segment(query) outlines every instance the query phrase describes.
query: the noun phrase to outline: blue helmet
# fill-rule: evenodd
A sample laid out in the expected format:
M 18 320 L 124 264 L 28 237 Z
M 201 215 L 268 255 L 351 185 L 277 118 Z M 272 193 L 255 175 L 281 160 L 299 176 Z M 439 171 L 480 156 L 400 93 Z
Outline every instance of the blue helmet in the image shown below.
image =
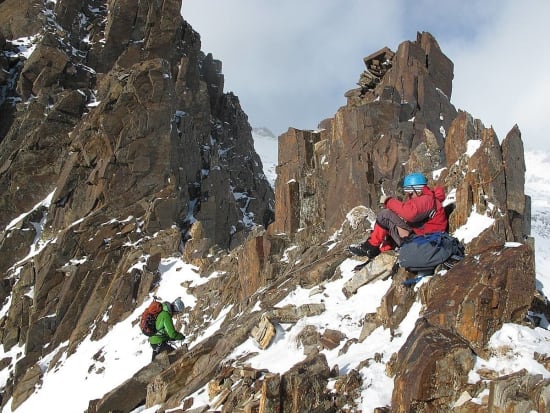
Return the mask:
M 427 179 L 422 173 L 416 172 L 417 173 L 412 173 L 405 176 L 403 183 L 403 187 L 405 192 L 413 192 L 417 190 L 422 190 L 423 187 L 427 185 Z
M 178 298 L 171 303 L 167 301 L 163 302 L 164 306 L 163 307 L 172 315 L 181 313 L 184 309 L 184 304 L 179 296 Z

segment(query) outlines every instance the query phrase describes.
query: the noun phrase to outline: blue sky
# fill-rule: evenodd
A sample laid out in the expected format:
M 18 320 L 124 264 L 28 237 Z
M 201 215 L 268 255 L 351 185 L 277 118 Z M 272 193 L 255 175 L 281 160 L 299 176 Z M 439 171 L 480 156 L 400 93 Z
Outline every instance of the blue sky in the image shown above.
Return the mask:
M 403 40 L 416 40 L 416 31 L 428 31 L 435 36 L 445 54 L 453 61 L 455 66 L 452 101 L 457 108 L 468 111 L 488 127 L 493 126 L 501 140 L 516 122 L 520 127 L 526 148 L 550 151 L 550 141 L 545 138 L 550 126 L 546 98 L 550 93 L 550 49 L 546 42 L 550 35 L 550 3 L 546 0 L 526 0 L 522 2 L 506 0 L 462 1 L 408 0 L 299 0 L 183 0 L 182 15 L 201 35 L 203 51 L 222 61 L 226 92 L 231 91 L 237 95 L 253 127 L 265 126 L 278 135 L 290 128 L 314 129 L 323 118 L 332 117 L 340 106 L 345 105 L 344 92 L 355 87 L 364 66 L 362 58 L 385 46 L 395 50 Z

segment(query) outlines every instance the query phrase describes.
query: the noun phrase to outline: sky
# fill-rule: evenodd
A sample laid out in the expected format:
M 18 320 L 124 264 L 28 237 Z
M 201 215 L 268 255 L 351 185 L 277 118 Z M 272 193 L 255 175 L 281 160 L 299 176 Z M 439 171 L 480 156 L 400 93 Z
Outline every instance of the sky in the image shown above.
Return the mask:
M 201 36 L 203 51 L 222 61 L 226 92 L 230 91 L 237 95 L 252 127 L 267 127 L 278 137 L 290 127 L 301 129 L 316 129 L 320 121 L 333 116 L 340 106 L 345 105 L 344 92 L 354 88 L 364 67 L 363 58 L 385 46 L 395 51 L 402 41 L 415 40 L 417 31 L 428 31 L 436 38 L 442 50 L 454 63 L 454 77 L 451 101 L 457 108 L 465 110 L 483 122 L 486 127 L 493 126 L 501 141 L 515 124 L 519 125 L 526 149 L 550 151 L 550 143 L 545 132 L 550 129 L 550 118 L 546 102 L 550 92 L 550 48 L 546 43 L 550 36 L 550 3 L 546 0 L 486 0 L 482 2 L 471 0 L 368 0 L 277 0 L 183 0 L 182 15 Z
M 90 340 L 91 333 L 70 357 L 63 356 L 57 363 L 55 369 L 49 370 L 56 348 L 42 359 L 39 364 L 45 372 L 42 385 L 13 413 L 34 413 L 53 406 L 58 413 L 72 413 L 85 411 L 89 400 L 97 399 L 123 382 L 150 362 L 151 352 L 146 336 L 142 335 L 137 324 L 138 319 L 151 300 L 147 300 L 125 320 L 115 325 L 104 338 L 97 341 Z M 266 369 L 273 373 L 284 373 L 296 363 L 304 359 L 303 350 L 298 344 L 297 337 L 305 325 L 314 325 L 321 334 L 326 329 L 340 330 L 349 339 L 359 337 L 365 314 L 376 310 L 391 285 L 391 279 L 377 281 L 360 288 L 348 298 L 342 292 L 343 285 L 354 276 L 353 267 L 359 263 L 352 258 L 348 258 L 339 266 L 342 277 L 325 282 L 323 291 L 298 287 L 278 303 L 277 307 L 323 302 L 326 309 L 321 315 L 303 318 L 298 323 L 278 326 L 274 342 L 266 349 L 261 351 L 251 337 L 229 354 L 230 359 L 253 353 L 247 361 L 253 368 Z M 345 353 L 339 354 L 347 339 L 333 350 L 322 350 L 330 367 L 337 365 L 343 374 L 354 368 L 358 370 L 364 380 L 357 403 L 365 413 L 373 411 L 375 407 L 390 405 L 394 379 L 385 374 L 385 366 L 392 354 L 404 344 L 422 310 L 420 301 L 416 301 L 394 334 L 380 326 L 363 341 L 352 344 Z M 502 376 L 524 369 L 550 379 L 550 371 L 534 359 L 534 352 L 550 355 L 550 330 L 538 327 L 533 329 L 523 325 L 506 324 L 490 338 L 489 348 L 494 350 L 490 358 L 475 357 L 475 364 L 468 376 L 470 384 L 482 380 L 477 372 L 487 367 Z M 547 297 L 550 292 L 550 241 L 547 221 L 541 218 L 550 216 L 550 181 L 546 173 L 550 167 L 549 154 L 527 152 L 526 191 L 533 195 L 533 232 L 536 248 L 537 286 Z M 190 310 L 197 304 L 197 298 L 192 295 L 193 287 L 221 274 L 216 272 L 200 275 L 197 268 L 176 257 L 165 257 L 159 266 L 160 282 L 155 295 L 171 302 L 179 296 Z M 276 150 L 277 140 L 260 136 L 255 142 L 255 147 L 262 159 L 270 181 L 274 180 L 274 160 L 270 155 Z M 453 234 L 464 240 L 472 239 L 493 223 L 491 219 L 479 220 L 478 214 L 472 214 L 466 224 Z M 190 349 L 216 332 L 229 312 L 228 306 L 203 330 L 202 335 L 192 342 L 184 341 Z M 206 386 L 193 393 L 194 409 L 211 403 Z M 29 255 L 24 261 L 31 259 L 51 240 L 43 239 L 39 233 Z M 0 359 L 9 356 L 17 360 L 25 349 L 15 346 L 7 353 L 0 346 Z M 10 375 L 10 366 L 0 370 L 0 389 Z M 146 409 L 143 405 L 130 413 L 155 413 L 158 406 Z M 372 362 L 360 367 L 359 363 L 368 358 L 374 359 L 375 352 L 381 355 L 381 362 Z M 487 390 L 471 400 L 481 404 L 481 397 L 489 395 Z M 48 206 L 51 200 L 50 195 L 35 207 Z M 0 318 L 9 310 L 10 300 L 0 310 Z M 1 413 L 12 413 L 10 399 Z M 427 276 L 412 288 L 418 289 L 423 283 L 430 282 Z M 138 258 L 135 266 L 143 266 L 147 260 Z M 9 225 L 14 225 L 28 214 L 23 214 Z M 328 384 L 328 390 L 334 388 L 335 382 L 332 378 Z M 349 213 L 347 218 L 353 226 L 353 215 Z M 508 243 L 506 248 L 513 248 L 518 244 Z M 444 270 L 434 276 L 445 277 Z M 543 319 L 543 326 L 548 327 L 548 320 Z M 327 244 L 328 252 L 335 244 Z

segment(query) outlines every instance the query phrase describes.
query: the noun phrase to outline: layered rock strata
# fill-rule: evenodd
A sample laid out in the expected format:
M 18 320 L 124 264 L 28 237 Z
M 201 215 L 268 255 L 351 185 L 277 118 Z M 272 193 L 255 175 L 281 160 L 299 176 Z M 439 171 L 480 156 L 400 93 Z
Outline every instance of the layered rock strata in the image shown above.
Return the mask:
M 262 164 L 253 147 L 250 124 L 235 95 L 225 92 L 221 63 L 201 51 L 200 37 L 181 16 L 181 1 L 64 1 L 52 2 L 0 2 L 0 249 L 2 277 L 1 301 L 11 303 L 3 317 L 0 338 L 6 352 L 18 345 L 25 349 L 22 357 L 7 362 L 16 364 L 13 375 L 4 387 L 4 403 L 13 395 L 12 410 L 24 401 L 41 379 L 43 372 L 34 368 L 39 359 L 54 348 L 71 353 L 87 335 L 97 340 L 145 299 L 158 280 L 159 259 L 184 251 L 194 223 L 201 226 L 202 255 L 213 246 L 229 250 L 240 244 L 255 226 L 267 225 L 273 218 L 273 192 L 262 171 Z

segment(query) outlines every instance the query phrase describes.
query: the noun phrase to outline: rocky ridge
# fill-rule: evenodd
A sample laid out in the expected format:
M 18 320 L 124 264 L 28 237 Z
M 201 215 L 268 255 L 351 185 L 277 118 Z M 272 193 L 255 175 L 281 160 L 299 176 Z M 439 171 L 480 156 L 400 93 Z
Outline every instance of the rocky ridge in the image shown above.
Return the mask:
M 240 244 L 256 224 L 268 225 L 273 215 L 273 192 L 262 171 L 261 161 L 253 149 L 251 128 L 236 96 L 223 92 L 222 63 L 201 52 L 199 35 L 180 17 L 181 1 L 143 2 L 136 7 L 134 2 L 1 2 L 0 7 L 1 47 L 0 176 L 0 206 L 2 287 L 0 297 L 4 305 L 1 339 L 5 351 L 21 345 L 24 355 L 17 360 L 3 360 L 13 373 L 4 387 L 4 404 L 13 396 L 12 410 L 22 403 L 41 379 L 35 367 L 41 358 L 59 346 L 70 354 L 93 327 L 94 340 L 103 337 L 116 322 L 126 318 L 135 305 L 144 301 L 158 280 L 160 257 L 181 252 L 185 241 L 200 227 L 202 248 L 231 249 Z M 38 252 L 30 249 L 40 239 Z
M 346 93 L 349 102 L 315 131 L 290 130 L 280 137 L 273 219 L 273 196 L 253 147 L 248 122 L 234 95 L 224 93 L 220 62 L 201 52 L 199 35 L 180 17 L 181 2 L 86 2 L 84 7 L 68 0 L 55 3 L 0 2 L 1 91 L 0 198 L 2 297 L 1 341 L 5 352 L 20 345 L 21 356 L 1 361 L 11 376 L 3 388 L 2 404 L 15 411 L 32 394 L 44 375 L 40 362 L 48 356 L 52 370 L 65 354 L 69 356 L 90 332 L 92 341 L 100 339 L 154 293 L 160 278 L 159 264 L 163 258 L 177 256 L 194 265 L 206 282 L 186 287 L 198 300 L 185 314 L 185 332 L 191 345 L 144 367 L 120 386 L 89 404 L 88 412 L 131 411 L 142 405 L 161 411 L 323 412 L 356 411 L 361 388 L 367 386 L 360 372 L 373 360 L 358 360 L 347 372 L 327 363 L 326 350 L 337 349 L 344 353 L 380 328 L 394 332 L 416 304 L 422 304 L 418 321 L 399 351 L 388 360 L 382 355 L 374 356 L 374 363 L 384 362 L 395 387 L 390 405 L 377 407 L 376 411 L 545 411 L 550 403 L 549 381 L 525 371 L 504 378 L 490 371 L 475 385 L 467 380 L 476 356 L 486 356 L 490 336 L 506 322 L 536 324 L 527 313 L 548 314 L 546 299 L 535 291 L 534 255 L 530 233 L 529 197 L 524 195 L 525 164 L 520 130 L 515 126 L 500 144 L 493 130 L 451 104 L 453 65 L 429 33 L 419 33 L 416 40 L 402 43 L 395 53 L 386 48 L 367 57 L 357 88 Z M 376 280 L 392 280 L 376 311 L 363 314 L 361 337 L 346 337 L 340 330 L 305 327 L 298 338 L 304 358 L 283 375 L 249 367 L 245 360 L 228 357 L 234 348 L 253 337 L 260 349 L 268 349 L 281 324 L 294 324 L 327 311 L 321 301 L 292 307 L 277 305 L 297 288 L 319 289 L 342 276 L 346 244 L 363 239 L 372 221 L 380 192 L 395 193 L 405 172 L 421 170 L 456 198 L 450 213 L 451 232 L 459 230 L 473 213 L 490 217 L 494 222 L 467 245 L 468 257 L 444 274 L 412 290 L 401 283 L 412 274 L 395 267 L 395 255 L 385 253 L 350 278 L 342 291 L 348 299 Z M 15 39 L 37 34 L 31 54 L 23 55 Z M 216 333 L 200 341 L 200 333 L 222 314 L 226 314 Z M 207 387 L 211 403 L 195 407 L 192 394 Z M 490 396 L 479 404 L 472 399 L 488 388 Z M 39 8 L 41 18 L 30 21 L 28 9 Z

